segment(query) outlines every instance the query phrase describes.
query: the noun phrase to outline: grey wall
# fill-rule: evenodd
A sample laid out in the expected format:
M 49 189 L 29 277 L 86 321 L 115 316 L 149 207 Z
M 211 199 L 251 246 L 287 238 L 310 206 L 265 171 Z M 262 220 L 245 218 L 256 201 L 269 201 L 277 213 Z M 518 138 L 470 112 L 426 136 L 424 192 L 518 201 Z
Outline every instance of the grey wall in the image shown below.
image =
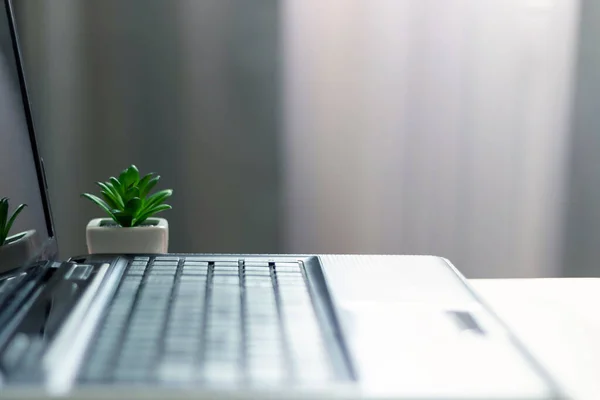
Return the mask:
M 600 3 L 596 0 L 581 0 L 581 9 L 575 90 L 573 102 L 572 133 L 572 143 L 570 151 L 568 195 L 566 221 L 566 228 L 564 232 L 565 254 L 563 262 L 565 275 L 578 276 L 600 276 L 600 69 L 600 48 L 598 44 L 600 36 Z
M 570 0 L 526 1 L 518 0 L 284 0 L 283 6 L 285 122 L 284 137 L 285 151 L 286 249 L 293 252 L 310 252 L 431 254 L 449 257 L 467 277 L 515 277 L 554 276 L 561 273 L 565 162 L 570 135 L 569 118 L 573 59 L 575 52 L 578 2 Z
M 274 252 L 279 249 L 279 229 L 278 124 L 278 3 L 274 0 L 183 0 L 179 1 L 145 0 L 86 2 L 67 0 L 48 2 L 25 0 L 17 2 L 17 14 L 39 138 L 46 163 L 54 213 L 61 250 L 65 255 L 85 252 L 85 223 L 101 211 L 79 197 L 80 192 L 96 190 L 93 181 L 109 178 L 131 163 L 136 163 L 142 172 L 156 171 L 162 175 L 161 186 L 175 189 L 171 203 L 174 209 L 163 214 L 171 222 L 171 251 Z

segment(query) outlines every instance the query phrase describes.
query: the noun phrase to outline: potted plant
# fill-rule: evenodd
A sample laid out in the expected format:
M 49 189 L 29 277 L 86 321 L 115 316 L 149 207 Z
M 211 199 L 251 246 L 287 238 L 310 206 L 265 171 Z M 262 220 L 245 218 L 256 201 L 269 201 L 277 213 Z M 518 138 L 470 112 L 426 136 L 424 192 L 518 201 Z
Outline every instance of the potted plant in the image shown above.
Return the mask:
M 168 253 L 168 222 L 164 218 L 150 218 L 159 212 L 173 208 L 163 202 L 173 194 L 171 189 L 162 190 L 150 195 L 151 190 L 156 186 L 160 178 L 153 173 L 148 174 L 141 178 L 137 167 L 132 165 L 126 169 L 122 171 L 118 178 L 112 177 L 106 182 L 97 182 L 102 198 L 88 193 L 83 193 L 82 196 L 89 199 L 101 208 L 107 214 L 109 218 L 95 218 L 88 223 L 86 231 L 86 240 L 89 253 L 122 254 L 157 253 Z
M 36 231 L 32 229 L 9 236 L 10 231 L 17 217 L 26 206 L 26 204 L 20 204 L 15 210 L 9 218 L 9 199 L 5 197 L 0 200 L 0 273 L 21 266 L 26 262 L 34 255 L 36 248 Z

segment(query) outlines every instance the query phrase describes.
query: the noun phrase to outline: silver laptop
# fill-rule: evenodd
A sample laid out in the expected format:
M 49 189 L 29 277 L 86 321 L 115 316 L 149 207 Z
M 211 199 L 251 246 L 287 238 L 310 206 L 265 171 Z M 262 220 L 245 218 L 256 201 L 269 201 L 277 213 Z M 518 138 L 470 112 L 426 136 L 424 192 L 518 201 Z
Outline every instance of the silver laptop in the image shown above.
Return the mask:
M 561 398 L 561 390 L 494 315 L 477 298 L 454 267 L 444 258 L 421 256 L 344 255 L 155 254 L 102 254 L 75 256 L 59 261 L 42 163 L 37 150 L 10 3 L 3 0 L 0 13 L 0 197 L 9 197 L 14 204 L 29 204 L 15 226 L 16 232 L 30 232 L 28 245 L 21 251 L 0 253 L 0 327 L 0 398 L 41 398 L 54 397 L 96 399 L 257 398 L 299 398 L 540 399 Z

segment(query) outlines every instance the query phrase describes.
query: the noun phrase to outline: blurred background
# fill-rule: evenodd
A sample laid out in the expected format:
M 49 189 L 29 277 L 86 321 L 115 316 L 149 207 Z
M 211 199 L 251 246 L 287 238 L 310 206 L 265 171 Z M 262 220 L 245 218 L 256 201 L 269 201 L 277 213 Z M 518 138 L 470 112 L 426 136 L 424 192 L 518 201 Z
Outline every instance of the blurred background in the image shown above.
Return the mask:
M 171 252 L 252 252 L 433 254 L 447 257 L 468 277 L 600 276 L 600 168 L 598 154 L 600 147 L 600 2 L 593 0 L 111 0 L 88 2 L 77 0 L 15 0 L 16 15 L 38 136 L 45 160 L 58 239 L 64 256 L 85 252 L 85 224 L 100 211 L 78 196 L 85 191 L 95 191 L 94 181 L 107 179 L 133 162 L 144 172 L 160 172 L 161 186 L 174 188 L 173 209 L 162 214 L 171 224 Z

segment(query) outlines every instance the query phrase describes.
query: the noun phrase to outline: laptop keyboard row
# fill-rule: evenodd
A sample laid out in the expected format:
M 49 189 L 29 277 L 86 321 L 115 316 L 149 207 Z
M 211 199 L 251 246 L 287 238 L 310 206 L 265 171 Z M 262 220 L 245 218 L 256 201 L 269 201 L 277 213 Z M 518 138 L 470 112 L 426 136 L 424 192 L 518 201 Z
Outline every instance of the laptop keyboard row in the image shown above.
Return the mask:
M 82 382 L 101 383 L 119 382 L 128 383 L 144 383 L 230 385 L 246 384 L 251 385 L 294 383 L 317 383 L 333 379 L 333 367 L 315 311 L 303 265 L 298 262 L 272 262 L 250 259 L 234 261 L 211 261 L 204 258 L 184 257 L 136 257 L 129 265 L 92 345 L 79 378 Z

